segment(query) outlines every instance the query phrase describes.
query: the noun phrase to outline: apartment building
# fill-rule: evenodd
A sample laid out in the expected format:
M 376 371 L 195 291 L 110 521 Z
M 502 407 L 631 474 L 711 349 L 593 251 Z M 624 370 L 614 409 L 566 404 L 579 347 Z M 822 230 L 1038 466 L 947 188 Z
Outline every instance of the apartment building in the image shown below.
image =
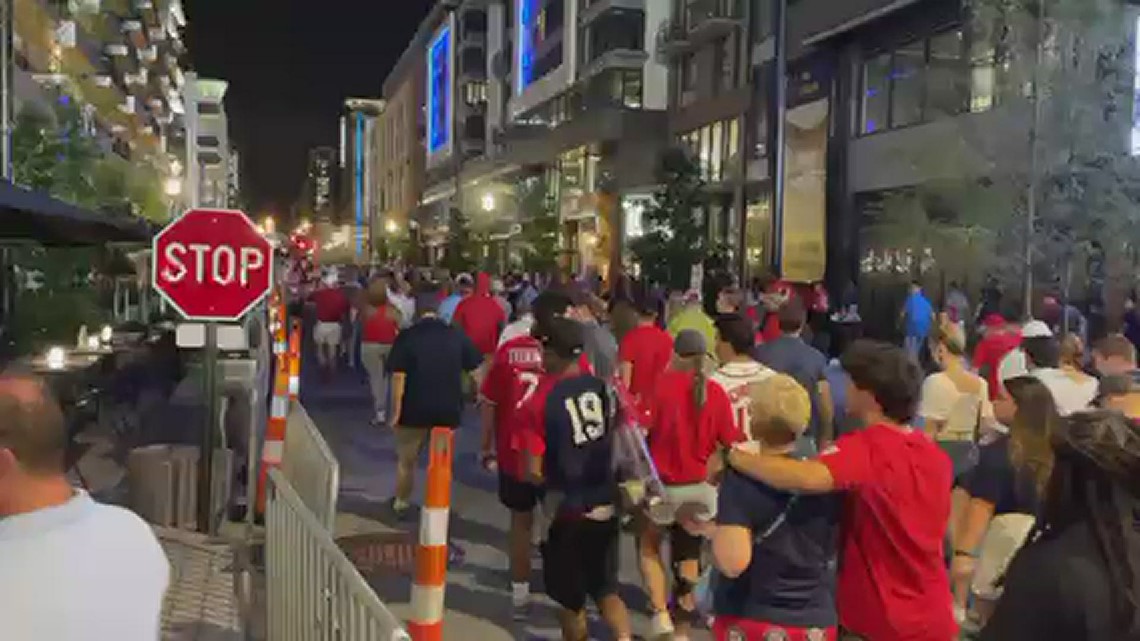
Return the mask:
M 13 82 L 17 108 L 29 102 L 49 107 L 60 94 L 81 102 L 90 133 L 97 137 L 107 151 L 133 162 L 154 163 L 162 172 L 171 170 L 170 156 L 175 139 L 181 139 L 185 109 L 182 100 L 185 78 L 180 61 L 186 52 L 181 33 L 187 21 L 180 0 L 103 0 L 99 2 L 60 2 L 49 0 L 15 0 L 14 49 L 17 70 Z
M 426 125 L 425 115 L 426 85 L 425 47 L 428 36 L 427 28 L 421 27 L 418 34 L 404 52 L 384 81 L 382 93 L 386 104 L 377 128 L 379 156 L 379 195 L 381 216 L 384 220 L 383 233 L 394 235 L 406 234 L 413 237 L 413 245 L 417 247 L 419 230 L 416 215 L 422 193 L 427 158 L 425 145 Z
M 462 2 L 450 9 L 439 7 L 424 22 L 433 37 L 412 44 L 425 47 L 426 174 L 420 208 L 425 243 L 440 248 L 446 236 L 448 212 L 457 206 L 483 234 L 486 254 L 498 254 L 502 265 L 518 258 L 510 243 L 526 213 L 519 211 L 518 184 L 540 177 L 554 199 L 562 225 L 561 241 L 564 263 L 571 270 L 604 272 L 622 248 L 625 236 L 624 209 L 638 210 L 636 204 L 652 188 L 655 162 L 666 123 L 668 69 L 654 54 L 657 33 L 669 10 L 662 2 L 594 0 L 493 0 L 489 2 Z M 453 129 L 460 153 L 453 153 L 450 138 L 439 133 Z

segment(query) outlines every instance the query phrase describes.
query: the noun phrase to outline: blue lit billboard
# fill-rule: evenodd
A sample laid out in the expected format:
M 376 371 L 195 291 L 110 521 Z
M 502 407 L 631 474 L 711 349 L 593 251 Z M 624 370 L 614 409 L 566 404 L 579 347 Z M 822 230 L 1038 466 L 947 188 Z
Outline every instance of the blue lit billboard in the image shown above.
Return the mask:
M 429 45 L 427 60 L 427 151 L 430 156 L 449 148 L 451 136 L 451 115 L 452 101 L 451 88 L 452 44 L 451 39 L 452 29 L 450 24 L 444 24 Z
M 539 42 L 539 19 L 541 12 L 541 0 L 516 0 L 517 31 L 516 72 L 516 93 L 521 94 L 531 83 L 534 79 L 534 53 L 536 46 Z

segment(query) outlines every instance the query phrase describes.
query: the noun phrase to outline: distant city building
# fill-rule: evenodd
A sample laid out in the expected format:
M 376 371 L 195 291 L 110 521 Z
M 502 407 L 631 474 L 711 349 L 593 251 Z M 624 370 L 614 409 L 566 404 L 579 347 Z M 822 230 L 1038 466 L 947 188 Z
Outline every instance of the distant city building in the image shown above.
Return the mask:
M 304 205 L 306 209 L 310 210 L 317 222 L 331 222 L 337 205 L 334 199 L 336 183 L 336 176 L 338 172 L 337 150 L 332 147 L 323 146 L 310 149 L 308 156 L 308 168 L 304 195 L 305 201 Z
M 229 150 L 228 169 L 228 203 L 230 208 L 238 208 L 244 205 L 241 201 L 241 185 L 240 162 L 240 156 L 236 147 L 231 145 Z
M 372 251 L 372 234 L 380 213 L 378 169 L 379 165 L 379 150 L 376 133 L 378 120 L 386 104 L 381 99 L 351 98 L 345 101 L 341 121 L 341 147 L 339 155 L 341 160 L 343 181 L 340 190 L 343 195 L 343 201 L 339 210 L 342 216 L 336 223 L 351 225 L 354 231 L 353 252 L 357 260 L 370 260 Z
M 196 118 L 197 131 L 196 144 L 197 172 L 191 167 L 191 185 L 196 178 L 198 191 L 198 202 L 199 206 L 225 208 L 230 206 L 231 145 L 229 140 L 228 121 L 224 103 L 228 85 L 225 81 L 198 77 L 192 73 L 188 75 L 187 99 L 191 110 L 197 110 L 190 116 Z

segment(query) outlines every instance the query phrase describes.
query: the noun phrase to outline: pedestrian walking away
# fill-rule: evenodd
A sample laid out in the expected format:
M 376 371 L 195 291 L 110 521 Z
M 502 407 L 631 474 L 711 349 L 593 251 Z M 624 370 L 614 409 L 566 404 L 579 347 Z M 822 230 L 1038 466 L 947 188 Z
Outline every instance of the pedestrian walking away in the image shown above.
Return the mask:
M 312 331 L 313 341 L 317 348 L 318 363 L 324 379 L 329 381 L 337 367 L 344 333 L 343 329 L 350 307 L 350 301 L 340 287 L 336 272 L 330 271 L 323 276 L 320 286 L 310 297 L 315 307 L 316 321 Z
M 567 318 L 555 318 L 543 326 L 539 338 L 542 344 L 545 375 L 534 395 L 522 406 L 518 448 L 526 455 L 528 479 L 546 486 L 543 513 L 552 517 L 542 549 L 544 583 L 548 596 L 561 607 L 558 615 L 563 641 L 583 641 L 587 640 L 586 599 L 594 601 L 616 641 L 631 641 L 629 614 L 618 592 L 620 522 L 616 513 L 619 497 L 618 480 L 613 466 L 616 419 L 616 394 L 602 378 L 581 372 L 578 363 L 585 346 L 582 325 Z
M 444 322 L 437 314 L 439 304 L 438 291 L 432 287 L 426 287 L 417 298 L 417 321 L 408 329 L 400 333 L 393 344 L 388 363 L 392 388 L 392 410 L 391 423 L 395 432 L 397 455 L 396 486 L 390 508 L 399 519 L 409 516 L 415 469 L 419 457 L 428 444 L 430 429 L 434 427 L 457 428 L 460 423 L 465 403 L 462 377 L 478 368 L 483 359 L 466 335 Z
M 512 603 L 516 619 L 525 619 L 530 599 L 531 556 L 535 509 L 543 497 L 542 488 L 528 480 L 521 457 L 512 444 L 516 440 L 519 427 L 518 412 L 536 391 L 542 376 L 542 347 L 538 340 L 528 335 L 518 335 L 498 348 L 481 388 L 481 411 L 483 432 L 482 457 L 484 469 L 498 471 L 498 494 L 500 502 L 511 512 L 508 534 L 508 557 L 512 588 Z
M 402 315 L 391 299 L 387 279 L 374 277 L 367 290 L 367 299 L 362 307 L 361 354 L 362 362 L 368 377 L 372 397 L 374 414 L 373 423 L 378 425 L 386 422 L 389 402 L 389 391 L 387 369 L 387 361 L 393 344 L 399 333 L 402 322 Z

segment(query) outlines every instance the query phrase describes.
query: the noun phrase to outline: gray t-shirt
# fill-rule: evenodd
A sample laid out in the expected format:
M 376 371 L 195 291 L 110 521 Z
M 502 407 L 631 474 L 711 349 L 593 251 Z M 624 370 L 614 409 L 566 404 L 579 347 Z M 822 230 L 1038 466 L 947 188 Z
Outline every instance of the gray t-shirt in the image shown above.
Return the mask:
M 613 377 L 616 371 L 618 354 L 618 346 L 614 337 L 610 332 L 595 321 L 583 321 L 584 331 L 584 344 L 585 352 L 595 375 L 607 381 Z

